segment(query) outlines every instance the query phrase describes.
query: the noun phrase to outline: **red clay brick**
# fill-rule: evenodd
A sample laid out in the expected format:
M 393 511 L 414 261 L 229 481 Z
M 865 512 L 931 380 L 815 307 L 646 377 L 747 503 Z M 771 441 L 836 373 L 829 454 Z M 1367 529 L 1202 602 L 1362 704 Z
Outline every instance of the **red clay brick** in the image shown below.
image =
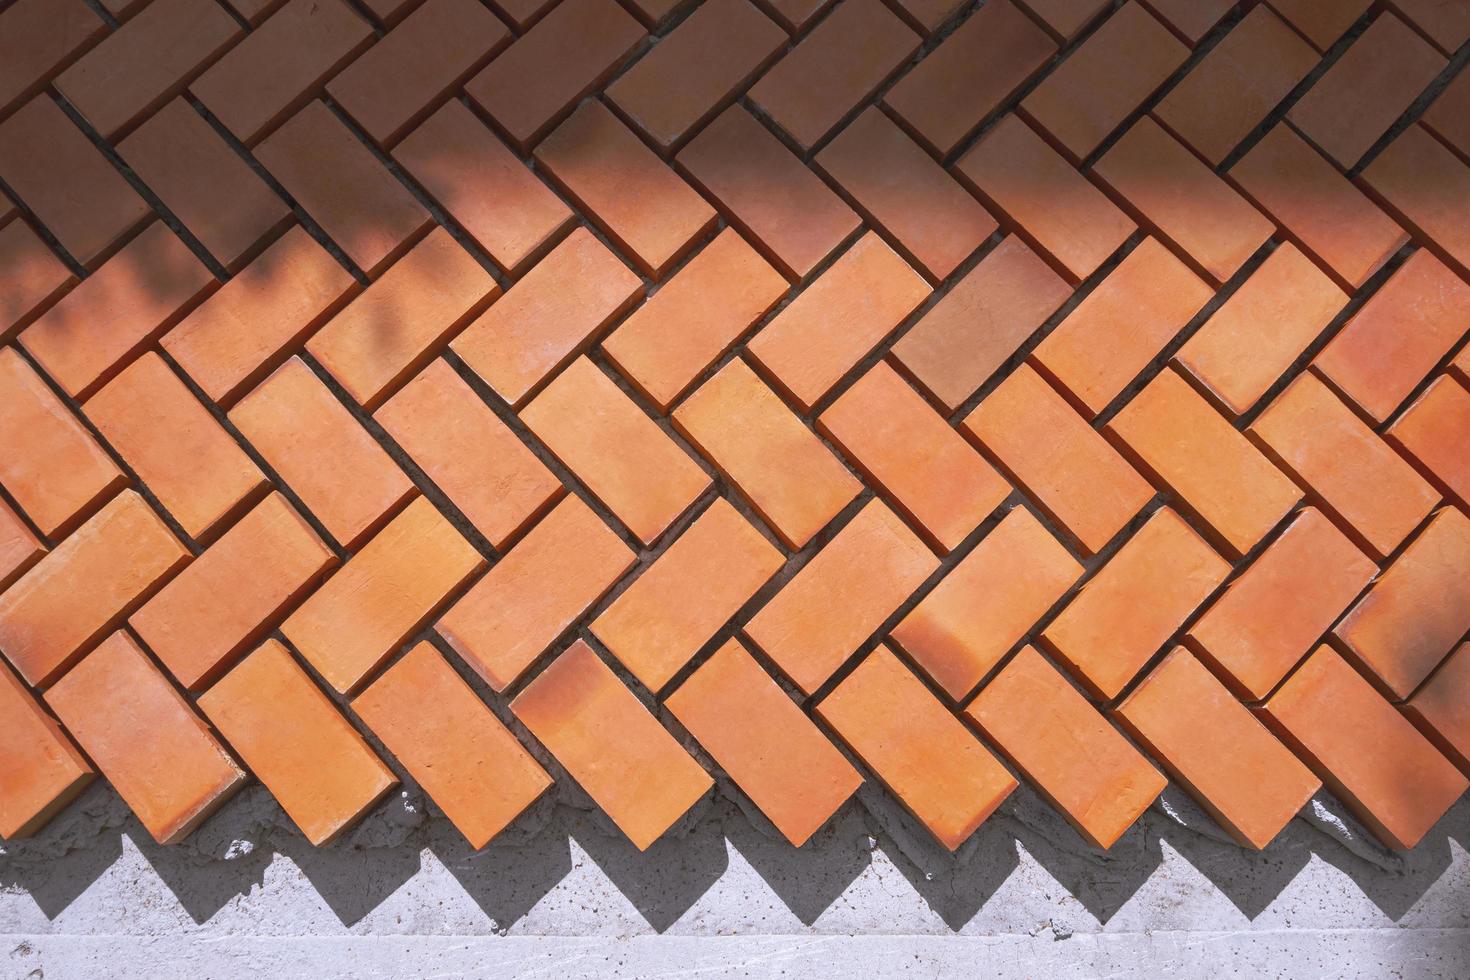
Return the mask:
M 13 508 L 0 499 L 0 592 L 4 591 L 48 551 Z
M 1081 576 L 1083 569 L 1023 506 L 1013 509 L 894 629 L 889 638 L 956 701 L 962 701 Z
M 1010 235 L 959 281 L 894 344 L 891 354 L 896 364 L 950 410 L 957 409 L 1012 356 L 1071 295 L 1069 287 L 1019 239 Z
M 552 3 L 552 0 L 497 0 L 491 5 L 503 19 L 510 21 L 517 29 L 523 32 L 532 22 L 539 18 Z M 399 0 L 374 0 L 374 2 L 399 2 Z
M 197 705 L 283 807 L 296 826 L 315 847 L 328 844 L 363 817 L 397 782 L 396 778 L 284 647 L 269 639 L 199 698 Z
M 714 225 L 717 216 L 708 203 L 599 102 L 587 102 L 536 148 L 537 161 L 646 275 L 658 280 Z
M 45 701 L 159 844 L 179 842 L 233 795 L 249 778 L 211 734 L 207 726 L 124 631 L 110 637 L 45 695 Z
M 667 708 L 795 847 L 801 847 L 864 782 L 854 768 L 754 660 L 738 639 L 731 638 L 665 702 Z
M 397 142 L 511 38 L 508 29 L 478 0 L 427 0 L 388 34 L 327 84 L 327 92 L 373 139 L 386 148 Z
M 1268 0 L 1269 4 L 1319 50 L 1324 52 L 1335 44 L 1342 36 L 1370 8 L 1371 0 Z
M 747 0 L 710 0 L 699 7 L 626 73 L 606 89 L 607 98 L 667 153 L 700 128 L 741 93 L 787 43 L 787 34 Z
M 1462 278 L 1470 277 L 1470 167 L 1420 126 L 1412 126 L 1396 138 L 1363 172 L 1362 178 L 1369 192 L 1444 261 L 1451 265 Z
M 1175 373 L 1165 369 L 1108 424 L 1107 430 L 1115 445 L 1144 473 L 1176 496 L 1176 504 L 1204 522 L 1216 546 L 1233 559 L 1250 551 L 1299 501 L 1303 493 Z
M 0 117 L 4 117 L 23 102 L 40 92 L 53 76 L 76 59 L 107 31 L 106 23 L 82 0 L 17 0 L 0 13 Z
M 817 420 L 818 428 L 837 445 L 915 526 L 919 534 L 943 555 L 956 547 L 1009 496 L 1012 487 L 887 364 L 879 362 L 842 395 Z
M 1136 741 L 1140 742 L 1231 836 L 1244 846 L 1263 850 L 1321 787 L 1319 780 L 1183 647 L 1175 649 L 1112 713 Z
M 965 419 L 964 426 L 1018 486 L 1089 556 L 1103 549 L 1155 494 L 1151 486 L 1044 380 L 1026 365 L 1021 365 Z
M 966 709 L 967 716 L 1010 762 L 1050 800 L 1086 840 L 1098 847 L 1109 849 L 1157 798 L 1168 781 L 1077 692 L 1058 671 L 1030 646 L 1023 648 Z
M 677 162 L 696 185 L 723 207 L 726 217 L 790 279 L 803 280 L 862 225 L 859 217 L 831 190 L 742 106 L 732 106 L 706 127 L 678 155 Z
M 917 49 L 922 39 L 878 0 L 844 0 L 753 86 L 748 96 L 806 151 L 822 141 L 849 112 L 868 99 Z
M 36 234 L 24 220 L 14 220 L 0 226 L 0 278 L 0 342 L 7 341 L 13 332 L 29 324 L 77 282 L 77 278 Z
M 644 291 L 642 281 L 587 229 L 578 227 L 450 344 L 456 354 L 512 407 L 521 408 L 547 379 L 588 349 L 609 323 L 626 311 Z
M 443 350 L 451 338 L 493 301 L 500 291 L 493 278 L 444 228 L 438 226 L 306 342 L 307 350 L 365 410 L 372 411 Z
M 827 545 L 815 554 L 745 626 L 744 633 L 807 695 L 815 693 L 938 567 L 934 555 L 887 507 L 877 500 L 869 502 Z
M 776 305 L 788 288 L 787 282 L 732 228 L 725 229 L 626 319 L 601 345 L 608 358 L 662 411 L 667 411 L 703 372 Z
M 1461 71 L 1430 106 L 1422 118 L 1422 123 L 1463 158 L 1470 161 L 1470 73 Z
M 1339 392 L 1368 416 L 1379 423 L 1388 420 L 1436 365 L 1450 352 L 1465 332 L 1470 309 L 1470 287 L 1428 252 L 1421 250 L 1413 254 L 1355 314 L 1313 362 L 1313 368 Z
M 996 210 L 1005 215 L 1031 246 L 1046 256 L 1075 284 L 1091 275 L 1133 234 L 1137 226 L 1085 177 L 1078 173 L 1017 116 L 1006 116 L 958 161 L 957 173 Z
M 256 148 L 255 155 L 302 208 L 370 279 L 375 277 L 404 253 L 433 222 L 429 214 L 332 112 L 318 100 L 307 105 Z
M 1389 0 L 1391 6 L 1408 21 L 1414 25 L 1445 53 L 1452 55 L 1470 39 L 1470 7 L 1461 0 Z
M 945 279 L 998 229 L 994 218 L 923 150 L 878 108 L 870 108 L 831 141 L 816 157 L 816 164 L 838 183 L 873 220 L 896 240 L 900 248 L 936 282 Z
M 190 691 L 205 688 L 253 646 L 337 564 L 336 556 L 280 494 L 271 494 L 132 615 L 128 624 L 177 680 Z
M 1467 780 L 1391 705 L 1330 648 L 1321 647 L 1263 707 L 1262 714 L 1275 730 L 1313 769 L 1329 788 L 1385 845 L 1406 850 L 1412 848 L 1467 788 Z
M 0 661 L 0 712 L 7 721 L 0 729 L 0 839 L 13 840 L 30 836 L 42 828 L 95 779 L 95 771 L 52 717 L 45 712 L 20 681 Z
M 359 55 L 374 40 L 371 28 L 344 0 L 290 0 L 190 86 L 192 93 L 236 138 L 250 147 L 316 96 L 325 82 Z
M 773 546 L 723 498 L 719 498 L 589 626 L 592 632 L 650 691 L 659 692 L 786 562 L 783 554 Z
M 1439 494 L 1316 377 L 1303 373 L 1252 425 L 1249 432 L 1253 442 L 1306 490 L 1310 499 L 1333 517 L 1354 542 L 1377 561 L 1386 558 L 1426 519 L 1440 499 Z
M 416 646 L 352 702 L 352 707 L 433 799 L 476 850 L 484 847 L 553 785 L 550 777 L 427 641 Z M 423 710 L 424 705 L 434 705 L 432 712 Z
M 1059 40 L 1070 40 L 1095 20 L 1104 9 L 1110 6 L 1110 0 L 1017 0 L 1023 8 L 1030 11 L 1035 18 L 1045 24 Z
M 1408 697 L 1470 630 L 1470 517 L 1450 506 L 1442 509 L 1333 630 L 1346 652 L 1370 671 L 1377 683 L 1398 701 Z
M 574 219 L 566 205 L 539 180 L 462 102 L 452 99 L 403 140 L 394 150 L 395 159 L 501 267 L 516 273 L 540 257 Z
M 560 3 L 465 85 L 465 91 L 496 123 L 522 152 L 538 142 L 572 106 L 600 85 L 624 63 L 645 38 L 643 27 L 614 0 L 570 0 Z
M 954 715 L 950 713 L 886 647 L 878 647 L 816 707 L 816 712 L 941 844 L 956 851 L 1019 784 Z
M 1229 280 L 1274 233 L 1274 225 L 1149 117 L 1142 118 L 1097 161 L 1093 171 L 1134 210 L 1138 218 L 1179 253 L 1195 270 L 1217 285 Z
M 361 6 L 367 9 L 368 13 L 386 27 L 390 28 L 403 18 L 406 13 L 410 12 L 420 4 L 423 0 L 360 0 Z
M 99 0 L 102 6 L 119 21 L 125 21 L 136 13 L 147 0 Z
M 1163 99 L 1153 112 L 1160 122 L 1214 166 L 1218 166 L 1317 65 L 1320 57 L 1301 37 L 1263 5 L 1249 12 Z
M 211 399 L 227 408 L 300 349 L 303 341 L 359 292 L 356 280 L 299 226 L 295 226 L 159 341 L 171 357 Z
M 907 14 L 906 19 L 924 34 L 932 34 L 950 19 L 958 10 L 969 6 L 961 0 L 899 0 L 900 14 Z
M 1145 239 L 1044 339 L 1031 356 L 1030 363 L 1066 392 L 1089 419 L 1094 418 L 1119 396 L 1213 297 L 1212 289 L 1155 239 Z
M 1229 172 L 1230 179 L 1262 210 L 1278 222 L 1286 234 L 1344 288 L 1355 292 L 1408 240 L 1408 236 L 1338 172 L 1335 167 L 1283 123 L 1272 128 Z
M 1219 409 L 1236 418 L 1249 411 L 1325 330 L 1349 298 L 1289 241 L 1278 246 L 1239 289 L 1229 297 L 1175 355 L 1174 362 L 1188 372 L 1200 390 Z
M 1402 706 L 1405 714 L 1435 746 L 1449 758 L 1463 773 L 1470 775 L 1470 643 L 1459 648 L 1430 679 Z
M 1470 385 L 1470 344 L 1462 348 L 1460 352 L 1450 364 L 1450 368 L 1465 384 Z
M 883 97 L 884 103 L 896 112 L 928 148 L 946 157 L 1047 63 L 1058 48 L 1048 35 L 1009 0 L 987 1 L 905 75 Z
M 800 549 L 858 495 L 863 487 L 740 358 L 736 358 L 686 400 L 673 414 L 674 426 L 720 470 L 789 548 Z
M 575 622 L 597 603 L 633 564 L 637 555 L 576 496 L 568 495 L 476 583 L 437 623 L 435 629 L 496 693 L 506 689 Z
M 1255 701 L 1265 698 L 1308 653 L 1377 573 L 1377 567 L 1318 510 L 1306 508 L 1289 526 L 1223 593 L 1189 630 L 1187 644 L 1243 699 Z
M 584 642 L 577 640 L 511 702 L 514 713 L 641 852 L 646 849 L 713 787 L 713 781 Z
M 417 492 L 408 478 L 302 361 L 293 357 L 228 413 L 231 422 L 344 548 L 352 551 Z
M 237 12 L 253 26 L 258 26 L 268 16 L 276 11 L 286 0 L 228 0 L 228 6 Z M 367 6 L 372 7 L 374 0 L 369 0 Z M 384 0 L 376 0 L 380 4 Z
M 591 361 L 579 357 L 520 413 L 527 427 L 646 545 L 651 545 L 712 483 L 704 471 Z
M 1438 379 L 1415 401 L 1385 434 L 1388 441 L 1411 459 L 1432 483 L 1458 500 L 1463 507 L 1470 508 L 1470 456 L 1464 449 L 1470 445 L 1470 393 L 1458 378 L 1446 376 Z
M 1233 0 L 1141 0 L 1144 4 L 1190 46 L 1195 46 L 1217 25 L 1234 5 Z

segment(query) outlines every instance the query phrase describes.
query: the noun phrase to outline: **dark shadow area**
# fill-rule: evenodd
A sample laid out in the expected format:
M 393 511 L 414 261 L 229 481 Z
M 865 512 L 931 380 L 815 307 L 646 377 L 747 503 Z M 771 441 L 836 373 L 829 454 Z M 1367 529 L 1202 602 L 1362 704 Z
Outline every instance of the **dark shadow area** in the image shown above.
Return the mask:
M 146 834 L 111 787 L 98 780 L 35 837 L 0 843 L 0 890 L 17 889 L 25 892 L 48 919 L 55 919 L 108 870 L 122 854 L 121 836 L 126 829 L 133 839 Z
M 571 851 L 564 812 L 545 798 L 486 847 L 476 851 L 447 820 L 434 820 L 429 829 L 429 848 L 498 929 L 504 931 L 525 916 L 548 893 L 572 871 Z M 525 826 L 536 818 L 543 823 L 538 827 Z
M 871 864 L 871 849 L 854 845 L 870 835 L 862 809 L 850 800 L 800 848 L 794 848 L 765 820 L 766 827 L 761 827 L 741 809 L 735 809 L 723 825 L 729 842 L 794 915 L 804 924 L 810 926 L 826 911 Z

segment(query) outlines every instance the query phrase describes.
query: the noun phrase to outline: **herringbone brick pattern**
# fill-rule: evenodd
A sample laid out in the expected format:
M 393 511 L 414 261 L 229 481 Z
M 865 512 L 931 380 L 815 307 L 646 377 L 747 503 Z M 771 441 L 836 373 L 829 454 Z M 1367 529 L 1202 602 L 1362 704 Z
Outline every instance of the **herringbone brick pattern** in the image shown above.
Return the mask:
M 261 781 L 312 844 L 327 845 L 404 780 L 418 784 L 475 848 L 488 843 L 556 782 L 580 787 L 640 849 L 661 838 L 719 779 L 799 847 L 868 781 L 884 786 L 944 847 L 957 849 L 1024 779 L 1100 848 L 1113 843 L 1174 779 L 1242 844 L 1261 849 L 1324 786 L 1388 846 L 1410 849 L 1465 790 L 1470 766 L 1470 174 L 1470 1 L 1183 0 L 10 0 L 0 12 L 0 837 L 32 834 L 100 774 L 161 843 L 183 839 L 249 778 Z

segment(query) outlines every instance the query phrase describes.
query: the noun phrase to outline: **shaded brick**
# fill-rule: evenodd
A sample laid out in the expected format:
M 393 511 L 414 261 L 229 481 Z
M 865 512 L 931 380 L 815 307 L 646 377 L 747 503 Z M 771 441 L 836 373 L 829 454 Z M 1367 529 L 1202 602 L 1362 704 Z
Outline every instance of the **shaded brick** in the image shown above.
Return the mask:
M 1470 7 L 1461 0 L 1390 0 L 1390 5 L 1423 33 L 1446 54 L 1452 55 L 1470 39 Z
M 1319 50 L 1324 52 L 1335 44 L 1342 36 L 1370 7 L 1372 0 L 1268 0 L 1269 4 Z
M 1190 46 L 1197 45 L 1223 18 L 1234 5 L 1233 0 L 1143 0 L 1144 4 Z
M 1030 10 L 1034 17 L 1049 27 L 1054 36 L 1062 40 L 1070 40 L 1097 19 L 1098 15 L 1110 5 L 1110 0 L 1018 0 L 1024 9 Z
M 0 728 L 0 837 L 7 841 L 31 836 L 41 829 L 95 779 L 95 771 L 52 717 L 44 711 L 24 686 L 4 664 L 0 662 L 0 712 L 6 720 Z
M 0 117 L 6 116 L 23 102 L 42 90 L 54 75 L 76 59 L 107 31 L 106 23 L 82 0 L 17 0 L 0 13 Z
M 21 518 L 4 500 L 0 498 L 0 592 L 4 591 L 48 551 Z
M 1426 683 L 1402 706 L 1406 715 L 1434 745 L 1464 773 L 1470 776 L 1470 644 L 1460 647 Z
M 1422 123 L 1463 158 L 1470 161 L 1470 73 L 1461 71 L 1432 103 L 1422 118 Z
M 1470 393 L 1459 379 L 1446 376 L 1438 379 L 1412 404 L 1385 434 L 1389 442 L 1410 458 L 1432 483 L 1458 500 L 1463 507 L 1470 508 L 1470 455 L 1464 451 L 1470 444 Z
M 1461 277 L 1470 277 L 1470 167 L 1420 126 L 1412 126 L 1396 138 L 1363 172 L 1362 178 L 1368 189 L 1392 213 Z
M 0 225 L 0 280 L 0 341 L 8 340 L 13 332 L 29 324 L 77 282 L 77 278 L 22 219 Z

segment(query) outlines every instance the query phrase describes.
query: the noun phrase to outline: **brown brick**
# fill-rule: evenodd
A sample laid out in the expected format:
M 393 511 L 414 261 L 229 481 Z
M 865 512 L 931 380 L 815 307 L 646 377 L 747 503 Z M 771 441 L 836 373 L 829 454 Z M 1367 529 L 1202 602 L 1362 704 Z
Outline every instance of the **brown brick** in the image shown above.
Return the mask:
M 1110 7 L 1110 0 L 1019 0 L 1023 8 L 1029 10 L 1034 18 L 1045 24 L 1059 40 L 1070 40 L 1095 21 L 1104 9 Z
M 1396 138 L 1364 171 L 1362 177 L 1366 186 L 1404 226 L 1413 230 L 1417 238 L 1453 268 L 1461 278 L 1470 278 L 1470 167 L 1420 126 L 1412 126 Z
M 39 92 L 53 76 L 76 59 L 107 31 L 106 23 L 82 0 L 17 0 L 0 13 L 0 117 L 6 116 L 23 102 Z
M 1466 41 L 1470 41 L 1470 8 L 1462 2 L 1435 0 L 1390 0 L 1390 5 L 1424 34 L 1444 52 L 1453 55 Z
M 32 322 L 76 283 L 77 278 L 23 220 L 14 220 L 0 226 L 0 278 L 0 342 L 8 340 L 12 334 Z
M 52 717 L 46 713 L 20 680 L 0 661 L 0 711 L 7 721 L 0 729 L 0 839 L 13 840 L 30 836 L 40 830 L 95 778 L 95 771 Z
M 1422 118 L 1422 123 L 1464 159 L 1470 159 L 1470 73 L 1461 71 L 1432 103 Z
M 1327 51 L 1370 8 L 1371 0 L 1267 0 L 1275 9 L 1320 51 Z

